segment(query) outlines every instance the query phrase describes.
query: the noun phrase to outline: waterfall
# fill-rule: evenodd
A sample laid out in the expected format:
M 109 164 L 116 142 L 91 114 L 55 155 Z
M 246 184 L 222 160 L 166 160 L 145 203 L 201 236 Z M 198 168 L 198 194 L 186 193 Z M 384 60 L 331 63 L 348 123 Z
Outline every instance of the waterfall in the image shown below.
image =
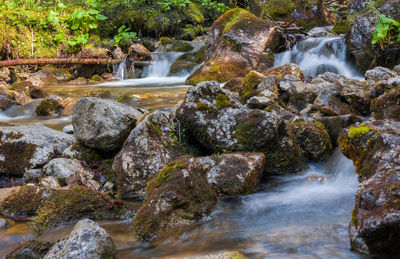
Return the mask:
M 363 77 L 356 69 L 354 65 L 350 63 L 348 59 L 347 60 L 345 39 L 342 37 L 318 37 L 314 38 L 310 38 L 297 42 L 295 46 L 292 49 L 275 55 L 274 67 L 291 63 L 295 63 L 299 65 L 305 75 L 314 77 L 325 72 L 333 72 L 349 78 L 358 79 L 362 79 Z
M 118 64 L 113 66 L 113 72 L 116 73 L 117 76 L 116 76 L 118 80 L 123 80 L 127 79 L 127 71 L 126 66 L 126 62 L 124 59 L 124 61 Z
M 145 67 L 144 72 L 145 77 L 161 78 L 166 77 L 168 76 L 171 65 L 184 53 L 180 52 L 154 52 L 153 55 L 153 60 L 151 65 L 147 67 Z

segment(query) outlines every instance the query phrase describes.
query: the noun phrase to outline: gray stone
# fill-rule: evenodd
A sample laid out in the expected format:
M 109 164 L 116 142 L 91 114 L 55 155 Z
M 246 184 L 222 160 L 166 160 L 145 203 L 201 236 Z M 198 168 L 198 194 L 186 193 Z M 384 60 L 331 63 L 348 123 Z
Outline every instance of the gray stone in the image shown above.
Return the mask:
M 157 111 L 146 116 L 132 131 L 118 155 L 114 158 L 113 168 L 117 176 L 119 191 L 122 198 L 139 198 L 144 196 L 148 179 L 153 177 L 168 163 L 174 160 L 181 155 L 183 150 L 175 133 L 174 116 L 170 113 L 161 111 Z
M 366 71 L 365 75 L 366 79 L 372 79 L 376 81 L 379 80 L 387 80 L 390 78 L 397 77 L 398 75 L 397 73 L 387 68 L 383 67 L 374 67 L 376 68 Z
M 316 27 L 307 32 L 309 36 L 314 37 L 324 37 L 336 35 L 327 29 L 328 28 L 322 27 Z
M 73 136 L 60 132 L 51 129 L 43 126 L 17 126 L 13 127 L 0 127 L 0 174 L 14 176 L 23 176 L 26 171 L 32 169 L 37 168 L 42 166 L 56 156 L 63 153 L 66 148 L 75 143 L 75 140 Z
M 79 161 L 79 160 L 74 159 L 62 158 L 57 158 L 52 160 L 47 164 L 43 167 L 43 171 L 44 171 L 46 175 L 52 176 L 56 178 L 57 179 L 61 179 L 65 181 L 72 176 L 76 174 L 79 174 L 85 171 L 85 170 Z
M 108 233 L 95 222 L 87 219 L 78 222 L 70 234 L 63 240 L 54 245 L 45 256 L 44 259 L 51 259 L 55 258 L 64 259 L 74 258 L 79 259 L 106 258 L 118 258 L 117 253 L 117 249 Z
M 400 86 L 400 78 L 398 75 L 397 77 L 388 79 L 387 83 L 390 85 L 395 86 Z
M 270 105 L 274 104 L 275 102 L 269 98 L 267 97 L 258 96 L 254 96 L 249 99 L 246 104 L 251 109 L 264 109 Z M 266 90 L 263 92 L 267 91 L 269 90 Z M 272 92 L 269 93 L 273 94 Z
M 119 149 L 122 145 L 132 129 L 134 128 L 138 119 L 143 115 L 143 111 L 109 100 L 102 99 L 98 98 L 89 97 L 78 100 L 73 109 L 72 120 L 75 136 L 84 144 L 89 147 L 105 151 L 110 151 Z
M 63 132 L 69 134 L 74 134 L 74 130 L 73 125 L 68 125 L 63 128 Z

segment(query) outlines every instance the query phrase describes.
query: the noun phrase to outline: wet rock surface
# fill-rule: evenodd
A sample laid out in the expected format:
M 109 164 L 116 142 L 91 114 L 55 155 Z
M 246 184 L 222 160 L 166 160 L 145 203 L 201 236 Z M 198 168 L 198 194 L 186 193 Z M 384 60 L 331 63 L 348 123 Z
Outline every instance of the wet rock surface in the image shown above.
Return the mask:
M 352 248 L 371 255 L 376 257 L 393 258 L 400 252 L 397 244 L 400 242 L 400 222 L 399 189 L 400 175 L 398 171 L 399 164 L 400 132 L 400 126 L 397 122 L 387 121 L 383 121 L 367 122 L 362 124 L 358 124 L 343 131 L 339 139 L 339 145 L 345 155 L 353 160 L 361 183 L 358 188 L 356 196 L 356 203 L 349 228 Z
M 107 232 L 96 223 L 90 220 L 86 219 L 78 222 L 70 234 L 63 240 L 55 244 L 44 257 L 48 259 L 53 258 L 82 258 L 80 259 L 88 258 L 118 258 L 116 246 Z

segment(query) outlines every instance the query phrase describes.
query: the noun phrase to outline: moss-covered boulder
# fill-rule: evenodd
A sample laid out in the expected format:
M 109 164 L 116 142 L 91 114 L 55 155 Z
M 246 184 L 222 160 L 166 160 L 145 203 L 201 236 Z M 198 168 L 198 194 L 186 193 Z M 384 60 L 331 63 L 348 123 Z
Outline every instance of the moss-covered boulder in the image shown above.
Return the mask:
M 220 88 L 218 82 L 203 82 L 194 87 L 190 88 L 187 93 L 184 101 L 179 107 L 176 112 L 177 117 L 182 124 L 196 139 L 200 143 L 207 149 L 215 153 L 229 151 L 262 152 L 266 154 L 266 159 L 265 174 L 289 174 L 294 173 L 306 168 L 303 156 L 300 148 L 297 144 L 294 134 L 289 129 L 284 121 L 284 116 L 290 115 L 282 108 L 284 112 L 276 111 L 272 109 L 261 110 L 257 109 L 250 109 L 246 106 L 241 104 L 238 98 L 226 91 Z
M 52 193 L 47 201 L 41 205 L 37 212 L 37 214 L 32 225 L 35 233 L 38 235 L 50 227 L 56 226 L 62 223 L 76 221 L 85 218 L 98 219 L 116 217 L 120 215 L 122 211 L 121 208 L 117 207 L 100 194 L 91 189 L 80 186 L 74 186 L 65 190 L 57 190 Z
M 264 75 L 256 71 L 250 71 L 249 73 L 244 80 L 243 84 L 239 92 L 242 101 L 244 102 L 251 98 L 252 96 L 257 95 L 257 89 L 258 85 L 262 82 L 265 77 Z
M 51 95 L 53 96 L 46 97 L 45 99 L 41 100 L 39 104 L 37 105 L 35 109 L 35 113 L 39 116 L 44 116 L 56 113 L 58 113 L 62 110 L 63 106 L 61 104 L 62 99 L 60 97 Z
M 236 77 L 245 77 L 250 70 L 254 70 L 261 71 L 273 65 L 273 52 L 280 43 L 280 35 L 271 24 L 264 20 L 257 17 L 248 11 L 240 8 L 236 8 L 228 11 L 216 20 L 213 24 L 208 35 L 205 54 L 205 64 L 196 71 L 188 78 L 187 83 L 194 85 L 201 81 L 214 80 L 220 82 L 225 82 Z
M 191 224 L 210 214 L 215 206 L 217 202 L 216 194 L 212 186 L 207 180 L 203 166 L 195 161 L 193 157 L 182 157 L 177 160 L 168 164 L 156 175 L 149 182 L 146 189 L 146 201 L 138 211 L 134 219 L 134 227 L 137 235 L 141 238 L 147 240 L 152 239 L 162 232 L 175 229 L 175 228 Z
M 143 198 L 145 193 L 145 189 L 149 178 L 153 178 L 166 164 L 172 161 L 184 153 L 184 149 L 178 137 L 174 122 L 174 116 L 167 112 L 158 111 L 145 115 L 139 121 L 136 127 L 130 134 L 119 153 L 114 159 L 113 168 L 116 173 L 118 181 L 118 190 L 121 198 L 127 199 L 134 198 Z
M 23 176 L 26 171 L 35 168 L 39 168 L 55 157 L 62 153 L 66 148 L 75 143 L 75 139 L 70 135 L 41 126 L 12 126 L 10 127 L 0 127 L 0 175 L 17 176 Z
M 389 121 L 375 121 L 356 125 L 346 130 L 344 130 L 339 138 L 339 145 L 343 153 L 354 162 L 360 182 L 356 195 L 355 207 L 353 211 L 349 229 L 351 245 L 353 249 L 365 253 L 369 253 L 372 257 L 381 258 L 395 258 L 400 252 L 398 245 L 400 241 L 400 200 L 398 194 L 400 190 L 400 174 L 398 169 L 400 165 L 400 126 L 397 122 Z
M 329 155 L 332 150 L 332 146 L 331 142 L 330 137 L 323 124 L 319 122 L 300 121 L 291 124 L 292 129 L 296 137 L 297 142 L 302 150 L 303 153 L 306 158 L 312 161 L 321 161 Z
M 46 199 L 46 194 L 43 190 L 38 187 L 34 186 L 23 186 L 13 192 L 4 199 L 0 204 L 0 213 L 7 217 L 15 219 L 16 218 L 36 215 L 36 212 L 42 204 Z
M 24 258 L 35 259 L 39 259 L 43 258 L 46 254 L 52 247 L 55 243 L 55 242 L 44 241 L 37 239 L 31 239 L 33 240 L 26 241 L 19 245 L 8 254 L 7 254 L 5 258 L 8 259 L 20 259 Z

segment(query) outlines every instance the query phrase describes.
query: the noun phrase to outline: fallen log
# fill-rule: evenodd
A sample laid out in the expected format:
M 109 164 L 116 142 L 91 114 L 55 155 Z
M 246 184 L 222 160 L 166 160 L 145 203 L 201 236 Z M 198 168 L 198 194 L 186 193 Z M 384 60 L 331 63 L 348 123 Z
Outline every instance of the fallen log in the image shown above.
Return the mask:
M 105 64 L 103 65 L 114 64 L 119 64 L 125 61 L 122 59 L 96 59 L 74 58 L 39 58 L 37 59 L 20 59 L 4 60 L 0 61 L 0 67 L 14 66 L 19 65 L 40 65 L 55 64 L 59 65 L 70 64 L 91 64 L 98 65 Z M 134 67 L 141 67 L 148 66 L 152 63 L 149 61 L 134 61 Z

